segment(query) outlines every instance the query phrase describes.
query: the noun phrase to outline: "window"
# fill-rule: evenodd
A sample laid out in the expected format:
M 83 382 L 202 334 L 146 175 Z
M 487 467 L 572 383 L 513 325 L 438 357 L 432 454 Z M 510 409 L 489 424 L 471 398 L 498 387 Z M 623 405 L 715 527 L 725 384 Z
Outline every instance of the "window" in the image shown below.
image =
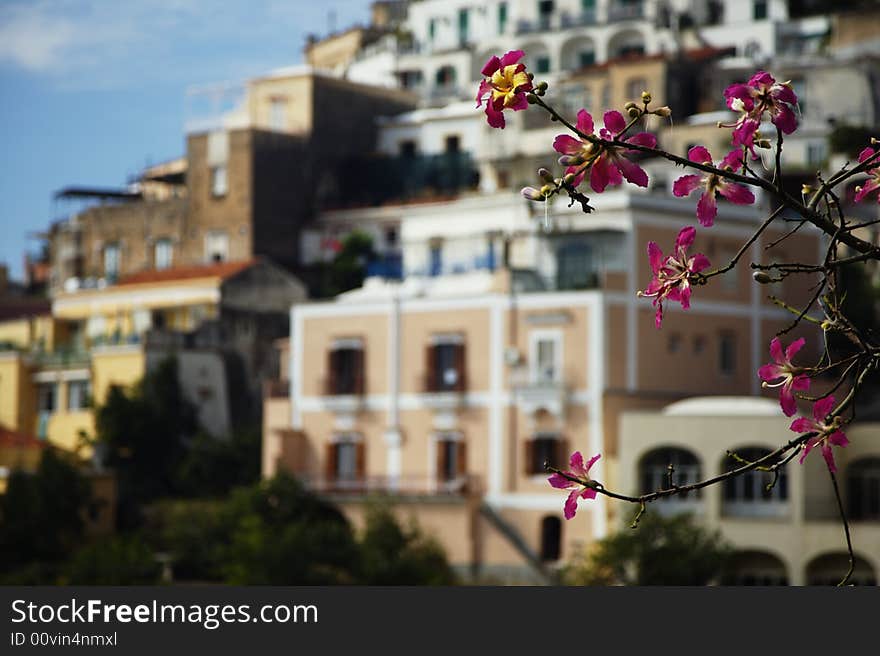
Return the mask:
M 540 55 L 535 58 L 535 72 L 541 74 L 550 73 L 550 59 L 549 55 Z
M 825 144 L 820 141 L 809 143 L 807 147 L 807 160 L 809 165 L 818 167 L 822 165 L 826 157 L 826 151 Z
M 525 453 L 526 475 L 541 475 L 547 473 L 546 465 L 557 467 L 564 465 L 563 461 L 565 448 L 565 443 L 557 433 L 537 433 L 533 439 L 526 441 L 525 446 Z
M 343 486 L 354 484 L 365 479 L 365 450 L 363 440 L 359 435 L 351 434 L 344 434 L 336 437 L 332 443 L 328 445 L 328 453 L 326 463 L 326 475 L 327 479 Z
M 609 83 L 605 83 L 602 88 L 601 103 L 603 107 L 611 106 L 611 86 Z
M 437 460 L 436 465 L 437 481 L 443 483 L 459 480 L 464 476 L 466 471 L 465 458 L 465 445 L 459 433 L 439 433 L 436 438 L 436 452 Z
M 753 19 L 757 21 L 766 19 L 768 14 L 768 5 L 767 0 L 753 0 Z
M 455 154 L 460 152 L 460 135 L 448 135 L 445 139 L 445 152 L 448 153 Z
M 209 262 L 223 262 L 228 260 L 229 254 L 229 242 L 228 235 L 222 231 L 210 231 L 205 238 L 205 248 L 206 260 Z
M 531 353 L 530 360 L 532 364 L 531 378 L 534 383 L 539 384 L 555 383 L 560 381 L 562 364 L 562 334 L 557 332 L 551 333 L 533 332 L 531 336 Z
M 364 393 L 365 385 L 364 353 L 363 344 L 360 339 L 340 339 L 335 341 L 328 355 L 328 374 L 326 390 L 327 395 L 359 395 Z
M 852 463 L 847 469 L 847 502 L 850 518 L 854 520 L 875 520 L 880 519 L 880 458 L 863 458 Z
M 156 269 L 160 270 L 168 268 L 171 266 L 173 257 L 173 247 L 171 239 L 165 238 L 157 240 L 154 245 L 154 265 Z
M 465 387 L 465 346 L 461 336 L 455 335 L 433 337 L 433 343 L 428 346 L 427 355 L 427 370 L 426 391 L 432 392 L 453 391 L 463 391 Z
M 393 248 L 397 246 L 399 237 L 397 227 L 392 226 L 385 229 L 384 234 L 386 247 Z
M 731 293 L 736 293 L 738 286 L 738 276 L 739 270 L 736 267 L 720 276 L 720 284 L 723 291 Z M 731 262 L 735 256 L 735 252 L 731 250 L 726 250 L 722 249 L 719 253 L 718 262 L 722 264 Z
M 117 279 L 120 271 L 120 248 L 119 244 L 114 243 L 105 245 L 103 252 L 104 268 L 104 275 L 107 280 L 112 282 Z
M 271 130 L 278 131 L 285 131 L 287 128 L 287 98 L 278 96 L 270 98 L 269 115 L 269 126 Z
M 628 81 L 626 87 L 626 95 L 628 100 L 636 102 L 640 102 L 642 92 L 647 89 L 647 83 L 644 78 L 635 78 Z
M 458 30 L 459 44 L 463 45 L 467 43 L 468 39 L 469 23 L 469 15 L 467 7 L 458 10 Z
M 728 376 L 733 375 L 736 371 L 736 335 L 728 332 L 722 332 L 719 337 L 719 370 L 722 375 Z
M 552 14 L 554 10 L 554 0 L 538 0 L 538 6 L 539 24 L 542 29 L 548 29 L 550 26 Z
M 90 403 L 90 386 L 88 380 L 75 380 L 68 383 L 67 409 L 71 411 L 80 410 L 88 407 Z
M 668 467 L 672 466 L 671 481 L 673 485 L 682 486 L 698 482 L 701 477 L 700 463 L 696 455 L 684 449 L 674 448 L 660 448 L 652 451 L 645 455 L 642 459 L 639 471 L 640 475 L 641 493 L 646 494 L 670 487 L 670 471 Z M 661 499 L 661 503 L 680 504 L 686 499 L 686 494 Z M 697 490 L 694 494 L 698 498 L 701 492 Z
M 226 195 L 228 190 L 227 175 L 227 168 L 225 164 L 212 167 L 211 170 L 211 192 L 214 197 L 221 197 Z
M 578 65 L 581 69 L 595 64 L 596 59 L 594 50 L 583 50 L 578 53 Z
M 668 338 L 667 343 L 667 351 L 670 353 L 678 353 L 681 349 L 682 339 L 680 334 L 676 333 L 671 333 Z
M 399 150 L 401 158 L 411 158 L 415 157 L 416 153 L 416 142 L 412 140 L 407 140 L 399 142 Z
M 693 338 L 693 352 L 696 356 L 704 352 L 706 347 L 706 339 L 704 335 L 698 335 Z
M 423 76 L 421 71 L 416 70 L 414 71 L 403 71 L 399 73 L 402 87 L 406 89 L 415 89 L 421 86 L 423 82 Z
M 541 549 L 540 556 L 542 561 L 547 562 L 557 561 L 560 557 L 561 535 L 562 525 L 561 520 L 555 516 L 545 516 L 541 522 Z
M 436 19 L 430 18 L 428 24 L 428 34 L 429 40 L 433 42 L 435 38 L 436 34 Z
M 501 2 L 498 7 L 498 30 L 499 34 L 504 34 L 506 27 L 508 19 L 508 8 L 506 2 Z
M 442 242 L 435 242 L 430 244 L 429 249 L 429 276 L 439 276 L 442 272 Z
M 50 414 L 56 411 L 57 395 L 57 383 L 39 383 L 37 390 L 37 396 L 38 410 L 40 414 Z
M 455 69 L 451 66 L 444 66 L 437 70 L 435 77 L 435 82 L 438 87 L 449 87 L 455 85 L 456 75 Z
M 597 276 L 592 249 L 590 244 L 580 241 L 563 240 L 556 252 L 556 283 L 559 290 L 585 289 L 597 287 Z
M 773 481 L 773 475 L 768 472 L 752 470 L 736 477 L 724 481 L 722 514 L 745 516 L 778 516 L 786 511 L 788 495 L 787 471 L 784 466 L 778 470 L 779 476 L 774 486 L 768 490 L 768 485 Z M 766 456 L 770 451 L 760 447 L 747 447 L 735 451 L 738 456 L 746 461 L 753 462 Z M 740 461 L 728 458 L 725 463 L 727 471 L 742 466 Z M 766 465 L 773 465 L 771 461 Z

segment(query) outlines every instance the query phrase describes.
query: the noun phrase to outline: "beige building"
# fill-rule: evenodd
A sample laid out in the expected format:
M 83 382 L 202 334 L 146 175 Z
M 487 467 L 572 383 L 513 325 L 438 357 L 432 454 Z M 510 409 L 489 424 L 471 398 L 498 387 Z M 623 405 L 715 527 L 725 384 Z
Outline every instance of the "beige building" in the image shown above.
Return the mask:
M 770 473 L 752 472 L 684 497 L 673 497 L 649 504 L 648 512 L 668 513 L 691 512 L 707 527 L 718 528 L 737 550 L 730 583 L 758 585 L 836 584 L 848 569 L 845 537 L 827 468 L 817 449 L 800 465 L 796 459 L 785 466 L 772 490 L 765 489 L 772 480 Z M 725 455 L 728 449 L 751 461 L 776 449 L 794 435 L 788 429 L 791 420 L 781 415 L 776 400 L 750 398 L 704 397 L 671 404 L 660 411 L 628 411 L 620 420 L 619 491 L 626 494 L 643 494 L 666 486 L 668 465 L 674 466 L 674 483 L 681 485 L 718 475 L 737 465 Z M 856 423 L 846 429 L 850 444 L 834 451 L 840 488 L 851 525 L 853 547 L 857 557 L 853 583 L 876 585 L 880 564 L 880 449 L 877 444 L 880 428 L 877 423 Z
M 356 520 L 362 515 L 362 502 L 373 493 L 385 493 L 442 540 L 452 562 L 465 570 L 508 580 L 527 580 L 607 532 L 627 510 L 601 500 L 584 504 L 575 521 L 561 522 L 564 495 L 548 487 L 544 461 L 562 464 L 572 451 L 604 455 L 593 470 L 597 479 L 612 487 L 619 486 L 619 415 L 626 409 L 658 409 L 672 401 L 711 390 L 720 394 L 758 394 L 756 370 L 765 361 L 770 338 L 788 319 L 765 300 L 745 269 L 695 290 L 690 311 L 669 304 L 662 331 L 655 330 L 653 307 L 634 293 L 651 279 L 644 244 L 653 239 L 667 252 L 681 226 L 693 221 L 678 202 L 665 205 L 655 196 L 622 193 L 626 200 L 599 218 L 571 217 L 568 238 L 602 238 L 602 249 L 619 250 L 620 258 L 595 258 L 579 289 L 527 292 L 528 272 L 503 268 L 432 277 L 408 277 L 402 284 L 369 279 L 363 288 L 343 295 L 333 302 L 296 305 L 292 312 L 288 370 L 289 387 L 271 386 L 264 412 L 264 475 L 289 470 L 319 491 L 330 495 Z M 754 224 L 737 210 L 725 209 L 714 229 L 701 231 L 695 248 L 720 265 L 750 236 Z M 793 257 L 816 255 L 818 243 L 805 235 L 787 243 Z M 760 243 L 750 255 L 760 260 Z M 510 254 L 519 249 L 511 236 Z

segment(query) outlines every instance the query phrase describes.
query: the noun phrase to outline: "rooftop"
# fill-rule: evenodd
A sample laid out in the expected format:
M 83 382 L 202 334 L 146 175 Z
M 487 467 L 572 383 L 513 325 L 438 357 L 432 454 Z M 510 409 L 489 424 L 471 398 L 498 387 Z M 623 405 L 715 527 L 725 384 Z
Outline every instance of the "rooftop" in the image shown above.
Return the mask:
M 759 397 L 729 396 L 707 396 L 690 398 L 670 404 L 663 409 L 662 414 L 669 416 L 768 416 L 779 417 L 781 414 L 778 401 Z
M 214 277 L 225 279 L 232 277 L 256 264 L 256 260 L 245 260 L 247 261 L 225 262 L 203 265 L 175 267 L 162 270 L 149 270 L 131 274 L 120 279 L 115 286 L 121 286 L 152 283 L 172 282 L 183 280 Z
M 42 449 L 46 447 L 46 443 L 32 436 L 10 430 L 0 425 L 0 448 L 15 448 L 38 449 Z

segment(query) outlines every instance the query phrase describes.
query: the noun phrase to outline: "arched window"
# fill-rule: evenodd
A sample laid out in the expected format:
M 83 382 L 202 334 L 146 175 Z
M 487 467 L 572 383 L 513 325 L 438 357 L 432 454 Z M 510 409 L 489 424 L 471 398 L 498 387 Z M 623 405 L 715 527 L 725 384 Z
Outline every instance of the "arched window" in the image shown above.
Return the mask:
M 780 516 L 788 513 L 788 481 L 786 468 L 779 468 L 778 478 L 772 486 L 773 476 L 771 472 L 752 470 L 724 481 L 722 513 L 731 516 Z M 745 447 L 734 451 L 742 461 L 754 462 L 770 453 L 767 449 L 759 447 Z M 728 471 L 743 466 L 741 461 L 728 457 L 723 464 L 723 470 Z M 772 465 L 773 461 L 767 461 L 766 466 Z
M 556 516 L 545 516 L 541 521 L 541 547 L 540 556 L 542 561 L 557 561 L 560 557 L 561 536 L 562 524 L 560 519 Z
M 872 520 L 880 519 L 880 458 L 873 457 L 856 460 L 847 467 L 846 476 L 847 481 L 846 488 L 847 496 L 848 514 L 851 520 Z
M 682 486 L 698 482 L 701 477 L 701 468 L 699 458 L 689 450 L 678 448 L 661 448 L 648 452 L 641 460 L 639 468 L 640 493 L 644 494 L 668 488 L 672 485 Z M 661 513 L 668 512 L 697 511 L 699 507 L 700 490 L 690 493 L 685 493 L 657 500 L 657 507 Z M 670 482 L 670 465 L 672 469 Z
M 843 578 L 849 567 L 849 560 L 846 552 L 824 554 L 816 557 L 808 564 L 806 572 L 808 585 L 825 585 L 836 586 Z M 871 586 L 877 585 L 876 575 L 870 564 L 863 558 L 856 554 L 853 572 L 847 584 Z
M 743 551 L 733 555 L 727 567 L 726 572 L 722 579 L 723 585 L 754 586 L 783 586 L 788 585 L 788 578 L 784 563 L 774 555 L 765 552 L 755 551 Z

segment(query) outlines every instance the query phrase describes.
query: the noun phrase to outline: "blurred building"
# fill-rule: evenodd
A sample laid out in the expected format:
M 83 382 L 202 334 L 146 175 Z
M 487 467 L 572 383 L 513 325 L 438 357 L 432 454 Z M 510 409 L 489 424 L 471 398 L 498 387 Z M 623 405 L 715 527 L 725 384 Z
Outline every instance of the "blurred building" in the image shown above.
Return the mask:
M 706 527 L 719 529 L 736 550 L 729 583 L 752 585 L 833 585 L 841 580 L 849 565 L 838 507 L 824 459 L 817 449 L 800 465 L 796 459 L 782 468 L 774 485 L 770 473 L 755 471 L 684 496 L 676 496 L 649 504 L 648 511 L 664 514 L 690 512 Z M 620 420 L 619 491 L 625 494 L 644 494 L 667 486 L 670 464 L 674 484 L 683 485 L 723 473 L 740 465 L 724 455 L 729 450 L 748 460 L 755 460 L 776 449 L 793 435 L 788 429 L 791 420 L 781 415 L 777 401 L 752 398 L 704 397 L 674 403 L 658 411 L 629 411 Z M 834 450 L 839 484 L 850 526 L 857 561 L 851 582 L 861 585 L 876 585 L 880 568 L 880 453 L 877 442 L 880 424 L 855 422 L 845 429 L 851 444 Z
M 197 407 L 202 425 L 218 438 L 227 435 L 232 428 L 255 421 L 260 415 L 260 381 L 274 373 L 270 342 L 288 330 L 288 305 L 306 298 L 305 288 L 288 272 L 263 260 L 164 269 L 125 276 L 113 285 L 58 294 L 39 314 L 6 315 L 0 324 L 0 425 L 31 435 L 73 452 L 81 448 L 81 435 L 94 436 L 94 408 L 104 402 L 111 385 L 131 386 L 165 357 L 174 354 L 178 359 L 180 381 L 185 394 Z
M 554 225 L 548 233 L 537 229 L 524 201 L 508 193 L 420 206 L 389 206 L 374 211 L 399 214 L 406 276 L 401 283 L 370 277 L 363 288 L 340 295 L 335 302 L 294 305 L 289 349 L 289 383 L 270 386 L 264 414 L 264 475 L 288 470 L 336 501 L 356 519 L 370 494 L 387 494 L 439 537 L 456 565 L 513 580 L 548 575 L 546 567 L 608 532 L 620 507 L 599 502 L 584 505 L 580 522 L 561 522 L 562 497 L 546 484 L 545 460 L 561 465 L 570 452 L 603 453 L 596 476 L 612 488 L 618 487 L 619 417 L 628 408 L 658 408 L 709 389 L 718 394 L 758 394 L 756 370 L 765 360 L 770 337 L 790 320 L 769 302 L 744 269 L 697 289 L 691 311 L 669 305 L 662 332 L 654 329 L 654 308 L 632 291 L 646 286 L 651 276 L 643 245 L 650 240 L 671 245 L 682 224 L 693 223 L 693 203 L 623 188 L 601 195 L 601 212 L 587 216 L 577 208 L 554 208 Z M 758 223 L 756 210 L 722 206 L 715 228 L 699 233 L 695 248 L 716 263 L 728 261 Z M 814 257 L 820 243 L 814 234 L 786 243 L 793 259 Z M 752 258 L 762 260 L 761 245 L 781 235 L 775 231 L 756 242 Z M 807 290 L 788 283 L 786 294 L 799 299 Z

